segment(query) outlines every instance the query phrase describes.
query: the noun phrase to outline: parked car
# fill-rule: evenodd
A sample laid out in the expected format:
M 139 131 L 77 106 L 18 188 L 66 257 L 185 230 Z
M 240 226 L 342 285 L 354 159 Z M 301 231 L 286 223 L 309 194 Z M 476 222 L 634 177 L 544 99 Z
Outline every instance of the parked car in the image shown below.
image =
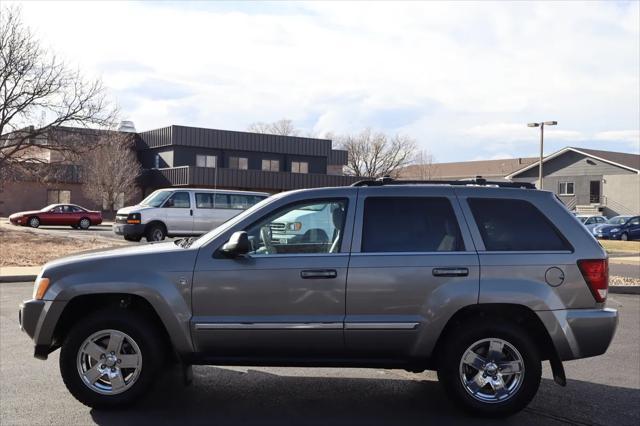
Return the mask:
M 603 224 L 607 221 L 606 217 L 599 215 L 576 215 L 577 219 L 588 229 L 591 230 L 598 225 Z
M 617 216 L 610 219 L 604 224 L 595 226 L 592 231 L 593 235 L 597 238 L 605 239 L 630 240 L 640 239 L 640 216 Z
M 551 192 L 537 190 L 529 184 L 474 181 L 445 184 L 406 184 L 388 179 L 362 182 L 350 187 L 312 189 L 275 194 L 199 238 L 131 247 L 65 258 L 46 264 L 34 284 L 33 298 L 22 303 L 19 312 L 20 327 L 35 341 L 35 357 L 42 359 L 61 346 L 59 361 L 63 381 L 74 397 L 90 407 L 115 407 L 127 404 L 144 394 L 166 367 L 167 356 L 181 363 L 188 383 L 191 364 L 401 368 L 414 372 L 435 369 L 446 392 L 463 408 L 482 415 L 505 416 L 523 409 L 535 395 L 541 380 L 541 361 L 549 360 L 555 382 L 565 387 L 564 361 L 604 354 L 615 334 L 619 313 L 605 306 L 608 288 L 608 260 L 606 252 Z M 313 205 L 330 209 L 332 224 L 326 238 L 280 243 L 270 235 L 272 226 Z
M 184 189 L 169 188 L 155 191 L 138 204 L 134 206 L 125 207 L 117 211 L 113 229 L 116 234 L 123 235 L 126 240 L 133 241 L 140 241 L 143 236 L 149 241 L 161 241 L 167 236 L 177 236 L 200 235 L 207 232 L 248 208 L 268 197 L 269 193 L 190 188 Z
M 68 226 L 77 229 L 87 230 L 93 225 L 99 225 L 102 221 L 102 213 L 99 211 L 91 211 L 80 206 L 72 204 L 52 204 L 40 210 L 34 211 L 27 211 L 15 213 L 9 216 L 10 222 L 15 225 L 37 228 L 41 225 Z

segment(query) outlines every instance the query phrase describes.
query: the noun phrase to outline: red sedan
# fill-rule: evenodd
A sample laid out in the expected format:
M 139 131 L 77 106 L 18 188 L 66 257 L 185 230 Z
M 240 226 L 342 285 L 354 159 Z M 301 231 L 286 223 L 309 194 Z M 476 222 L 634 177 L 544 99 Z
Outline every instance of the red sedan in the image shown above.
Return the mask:
M 92 225 L 99 225 L 102 221 L 102 214 L 98 211 L 90 211 L 82 207 L 71 204 L 52 204 L 38 211 L 29 211 L 14 213 L 9 218 L 11 223 L 15 225 L 28 226 L 36 228 L 41 225 L 70 226 L 74 228 L 87 229 Z

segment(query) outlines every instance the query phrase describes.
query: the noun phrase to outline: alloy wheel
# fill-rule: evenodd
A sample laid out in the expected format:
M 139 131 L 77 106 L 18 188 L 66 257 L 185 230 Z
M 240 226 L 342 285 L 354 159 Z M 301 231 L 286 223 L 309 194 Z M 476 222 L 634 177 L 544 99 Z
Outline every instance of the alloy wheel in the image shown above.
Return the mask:
M 460 362 L 459 369 L 460 379 L 466 392 L 479 402 L 490 403 L 498 403 L 508 400 L 517 393 L 523 382 L 525 370 L 523 358 L 517 349 L 507 341 L 497 338 L 486 338 L 473 343 L 464 353 Z
M 77 369 L 83 383 L 92 390 L 102 395 L 115 395 L 126 391 L 131 388 L 139 377 L 142 367 L 142 356 L 139 346 L 132 337 L 121 331 L 110 329 L 96 332 L 84 340 L 78 351 L 77 360 Z
M 90 223 L 89 219 L 85 219 L 87 218 L 81 220 L 79 225 L 81 229 L 87 230 L 90 226 Z

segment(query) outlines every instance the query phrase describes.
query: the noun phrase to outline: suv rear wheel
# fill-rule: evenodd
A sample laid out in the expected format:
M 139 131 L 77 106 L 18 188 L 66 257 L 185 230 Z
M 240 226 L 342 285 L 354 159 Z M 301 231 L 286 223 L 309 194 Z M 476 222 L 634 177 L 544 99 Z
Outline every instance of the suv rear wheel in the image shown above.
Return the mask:
M 456 403 L 473 414 L 494 417 L 508 416 L 524 408 L 536 394 L 541 378 L 541 363 L 539 354 L 534 343 L 525 330 L 515 324 L 473 323 L 469 322 L 462 325 L 450 333 L 441 350 L 438 377 L 446 391 Z
M 99 312 L 79 322 L 68 334 L 61 349 L 60 360 L 60 367 L 63 380 L 68 389 L 77 400 L 88 406 L 96 408 L 111 408 L 128 405 L 133 402 L 147 390 L 157 375 L 164 358 L 163 340 L 156 327 L 141 316 L 123 309 L 114 309 Z

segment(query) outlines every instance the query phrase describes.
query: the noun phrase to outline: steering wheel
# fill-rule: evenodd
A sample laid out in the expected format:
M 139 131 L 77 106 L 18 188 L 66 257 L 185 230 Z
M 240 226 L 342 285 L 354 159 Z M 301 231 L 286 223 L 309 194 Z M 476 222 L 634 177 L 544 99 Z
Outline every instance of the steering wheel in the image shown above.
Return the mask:
M 276 249 L 272 243 L 272 235 L 270 225 L 260 227 L 260 235 L 264 245 L 265 253 L 268 254 L 273 254 L 277 253 Z

